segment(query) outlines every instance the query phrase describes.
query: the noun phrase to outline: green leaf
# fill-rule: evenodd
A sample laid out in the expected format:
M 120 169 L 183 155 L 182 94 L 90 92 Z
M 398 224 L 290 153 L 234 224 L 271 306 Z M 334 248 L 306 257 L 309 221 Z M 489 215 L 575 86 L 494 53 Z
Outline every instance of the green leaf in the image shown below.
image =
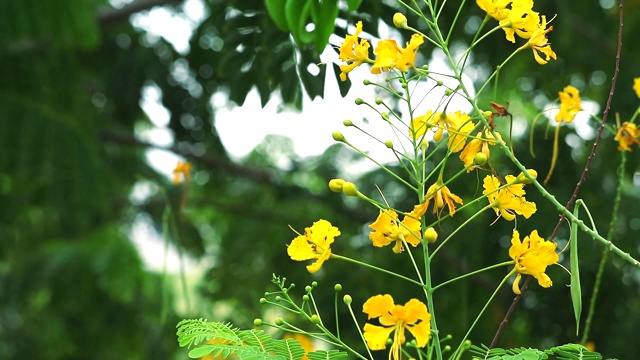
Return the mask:
M 362 0 L 347 0 L 349 11 L 357 11 L 362 2 Z
M 313 2 L 313 6 L 311 8 L 311 15 L 315 28 L 313 32 L 314 36 L 314 47 L 317 53 L 321 53 L 328 43 L 328 40 L 331 34 L 333 34 L 335 26 L 335 21 L 338 16 L 338 8 L 337 0 L 324 0 L 322 1 L 317 1 Z
M 297 43 L 302 45 L 311 43 L 313 40 L 313 35 L 308 32 L 305 28 L 307 23 L 307 20 L 310 14 L 312 5 L 314 0 L 286 0 L 285 9 L 285 15 L 289 28 L 289 30 Z
M 285 15 L 285 1 L 281 0 L 265 0 L 265 5 L 268 13 L 271 18 L 275 24 L 278 28 L 284 31 L 289 31 L 290 28 Z
M 576 222 L 571 223 L 570 250 L 570 260 L 571 282 L 570 288 L 572 301 L 576 323 L 576 335 L 578 335 L 582 308 L 581 290 L 579 269 L 578 254 L 578 226 Z M 574 214 L 577 218 L 579 210 L 579 206 L 575 205 Z

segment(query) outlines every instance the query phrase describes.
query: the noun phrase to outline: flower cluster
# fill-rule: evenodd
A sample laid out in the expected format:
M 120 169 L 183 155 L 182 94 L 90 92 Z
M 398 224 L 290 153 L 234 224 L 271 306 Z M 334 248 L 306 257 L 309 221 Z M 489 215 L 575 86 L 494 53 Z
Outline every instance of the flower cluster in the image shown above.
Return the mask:
M 343 81 L 347 81 L 347 74 L 355 68 L 364 63 L 372 63 L 371 72 L 376 74 L 393 69 L 405 72 L 414 67 L 415 58 L 419 47 L 424 41 L 423 36 L 418 34 L 414 34 L 404 48 L 398 45 L 396 41 L 392 39 L 388 39 L 380 40 L 374 50 L 376 56 L 375 60 L 369 59 L 369 51 L 370 45 L 368 41 L 359 37 L 362 31 L 362 23 L 360 20 L 356 25 L 356 30 L 354 34 L 345 36 L 345 40 L 339 48 L 339 59 L 347 63 L 340 66 L 341 73 L 339 78 Z
M 505 31 L 506 39 L 515 43 L 515 35 L 529 41 L 521 48 L 532 48 L 535 60 L 542 65 L 546 64 L 551 59 L 557 59 L 556 55 L 548 42 L 547 35 L 554 27 L 547 27 L 546 15 L 540 16 L 538 12 L 533 11 L 533 0 L 476 0 L 477 5 L 490 16 L 499 22 L 499 26 Z

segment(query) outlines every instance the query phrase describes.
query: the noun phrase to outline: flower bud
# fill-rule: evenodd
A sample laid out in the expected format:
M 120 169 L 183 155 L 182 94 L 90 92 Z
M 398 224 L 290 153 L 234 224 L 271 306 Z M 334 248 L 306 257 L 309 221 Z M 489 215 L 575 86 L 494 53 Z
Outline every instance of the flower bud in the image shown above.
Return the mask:
M 342 290 L 342 285 L 340 284 L 335 284 L 334 289 L 334 291 L 339 292 Z
M 335 141 L 341 142 L 345 142 L 346 140 L 344 136 L 341 132 L 335 131 L 337 132 L 333 132 L 332 136 Z
M 358 192 L 357 187 L 354 183 L 350 182 L 346 182 L 343 184 L 342 191 L 343 193 L 348 196 L 358 196 Z
M 429 148 L 429 141 L 425 139 L 423 139 L 420 143 L 419 145 L 420 149 L 424 152 Z
M 343 298 L 343 302 L 348 305 L 350 305 L 352 302 L 352 297 L 349 295 L 345 295 Z
M 487 163 L 488 159 L 487 155 L 486 154 L 482 152 L 478 152 L 474 157 L 474 164 L 481 166 Z
M 381 114 L 382 118 L 386 121 L 389 121 L 389 114 L 386 112 L 382 112 Z
M 396 27 L 399 28 L 403 29 L 407 28 L 407 20 L 406 16 L 401 13 L 397 12 L 396 12 L 393 17 L 393 22 Z
M 515 183 L 531 184 L 533 182 L 527 178 L 522 171 L 517 177 L 515 181 Z M 533 169 L 527 169 L 528 174 L 535 179 L 536 177 L 537 179 L 537 171 Z
M 281 318 L 277 318 L 274 320 L 274 324 L 278 326 L 282 326 L 285 323 L 283 319 Z
M 430 244 L 435 243 L 437 240 L 438 235 L 436 231 L 433 227 L 428 227 L 424 232 L 424 239 Z
M 382 98 L 379 97 L 375 99 L 375 103 L 378 105 L 382 104 L 383 102 Z
M 320 319 L 318 315 L 315 314 L 311 316 L 311 322 L 315 324 L 319 324 L 320 323 Z
M 361 105 L 364 104 L 364 100 L 361 98 L 356 98 L 355 100 L 355 104 L 357 105 Z
M 280 296 L 276 296 L 275 299 L 277 302 L 281 301 L 282 299 L 282 297 Z
M 259 301 L 260 304 L 265 304 L 267 303 L 267 299 L 263 297 L 264 298 L 260 298 Z
M 349 126 L 353 126 L 353 122 L 352 121 L 347 119 L 348 120 L 344 120 L 343 122 L 343 125 L 349 127 Z
M 365 79 L 364 81 L 363 79 L 363 84 L 366 85 L 372 84 L 371 83 L 371 81 L 367 79 Z
M 306 302 L 310 300 L 310 299 L 309 295 L 306 294 L 302 296 L 302 300 Z
M 317 287 L 318 286 L 318 282 L 317 281 L 313 281 L 311 284 L 312 287 Z
M 255 325 L 253 326 L 259 327 L 263 325 L 263 321 L 261 319 L 257 318 L 258 319 L 255 319 L 253 323 Z
M 388 141 L 384 141 L 386 142 L 384 143 L 387 148 L 392 149 L 393 149 L 393 142 L 390 140 L 386 140 Z
M 341 179 L 334 179 L 330 180 L 328 185 L 331 191 L 338 193 L 342 192 L 343 186 L 345 182 L 345 180 Z

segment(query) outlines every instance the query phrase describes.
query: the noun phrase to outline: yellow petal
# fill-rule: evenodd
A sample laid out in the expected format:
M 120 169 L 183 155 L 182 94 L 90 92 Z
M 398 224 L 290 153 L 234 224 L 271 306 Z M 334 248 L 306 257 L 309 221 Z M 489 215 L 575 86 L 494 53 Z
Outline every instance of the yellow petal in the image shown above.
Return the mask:
M 368 314 L 368 319 L 379 317 L 389 313 L 389 312 L 395 305 L 393 299 L 390 295 L 386 294 L 384 295 L 376 295 L 368 299 L 363 305 L 363 312 Z
M 300 235 L 293 240 L 291 244 L 287 248 L 287 252 L 292 260 L 301 261 L 312 259 L 316 257 L 316 255 L 311 245 L 307 240 L 306 236 Z
M 431 330 L 430 327 L 430 314 L 428 318 L 424 320 L 420 323 L 414 326 L 406 326 L 406 329 L 413 335 L 416 340 L 418 347 L 422 347 L 426 346 L 429 340 Z
M 386 348 L 386 342 L 394 328 L 389 326 L 389 328 L 373 325 L 368 323 L 363 328 L 364 332 L 363 334 L 368 346 L 372 350 L 381 350 Z

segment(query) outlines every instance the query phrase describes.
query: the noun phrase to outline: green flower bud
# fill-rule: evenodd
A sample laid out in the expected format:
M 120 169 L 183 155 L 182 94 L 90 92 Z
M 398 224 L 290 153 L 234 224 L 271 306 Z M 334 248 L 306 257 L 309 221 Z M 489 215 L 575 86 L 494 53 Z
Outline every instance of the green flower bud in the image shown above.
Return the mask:
M 396 27 L 402 29 L 406 29 L 407 27 L 407 20 L 406 16 L 401 13 L 397 12 L 396 12 L 393 17 L 393 22 Z
M 444 93 L 445 95 L 446 96 L 450 96 L 453 92 L 452 90 L 448 89 L 446 89 Z
M 354 183 L 350 182 L 345 182 L 343 186 L 342 191 L 345 195 L 350 196 L 358 196 L 358 192 L 357 187 Z
M 342 192 L 343 186 L 345 182 L 345 180 L 341 179 L 334 179 L 330 180 L 328 185 L 331 191 L 338 193 Z
M 317 281 L 313 281 L 311 284 L 311 286 L 315 288 L 316 287 L 318 286 L 318 282 Z
M 390 149 L 393 149 L 393 142 L 391 140 L 387 140 L 386 142 L 385 140 L 385 146 Z
M 282 297 L 280 296 L 276 296 L 275 299 L 277 302 L 281 301 L 282 299 Z
M 438 80 L 436 86 L 443 86 L 443 82 L 439 80 L 439 82 Z
M 357 105 L 361 105 L 364 104 L 364 100 L 361 98 L 356 98 L 355 100 L 355 104 Z
M 375 103 L 378 105 L 382 104 L 383 102 L 382 98 L 379 98 L 379 97 L 375 99 Z
M 436 242 L 437 240 L 438 235 L 436 231 L 433 227 L 428 227 L 424 232 L 424 238 L 427 242 L 431 244 Z
M 368 85 L 371 84 L 371 81 L 367 79 L 366 78 L 363 82 L 364 85 Z
M 474 157 L 474 164 L 481 166 L 487 163 L 488 159 L 487 155 L 481 152 L 478 152 Z
M 305 292 L 309 293 L 310 292 L 312 291 L 312 287 L 310 286 L 306 286 L 305 288 Z
M 382 118 L 386 121 L 389 121 L 389 114 L 386 112 L 382 112 L 384 113 L 381 113 Z
M 255 325 L 253 326 L 259 327 L 263 325 L 263 321 L 261 319 L 257 318 L 258 319 L 255 319 L 253 323 Z
M 517 177 L 515 181 L 515 183 L 531 184 L 533 182 L 527 178 L 522 171 Z M 533 169 L 527 169 L 528 174 L 535 179 L 537 178 L 537 171 Z
M 302 300 L 306 302 L 310 300 L 310 299 L 309 295 L 306 294 L 302 296 Z
M 265 304 L 267 303 L 267 299 L 265 298 L 260 298 L 259 301 L 260 304 Z
M 349 126 L 353 126 L 353 122 L 350 120 L 344 120 L 343 123 L 343 125 L 348 127 Z
M 341 132 L 335 131 L 337 132 L 333 132 L 332 136 L 335 141 L 341 142 L 345 142 L 346 140 L 344 136 Z
M 318 315 L 315 314 L 311 316 L 311 322 L 315 324 L 319 324 L 320 323 L 320 319 Z
M 334 287 L 334 291 L 339 292 L 342 290 L 342 285 L 340 284 L 335 284 Z
M 422 66 L 423 71 L 424 70 L 428 70 L 429 67 L 428 64 L 426 64 Z
M 352 297 L 349 295 L 344 295 L 343 300 L 344 303 L 348 305 L 350 305 L 352 302 Z
M 278 326 L 282 326 L 285 323 L 283 319 L 281 318 L 277 318 L 274 320 L 274 324 Z
M 429 141 L 425 139 L 423 139 L 419 145 L 420 149 L 424 152 L 429 148 Z

